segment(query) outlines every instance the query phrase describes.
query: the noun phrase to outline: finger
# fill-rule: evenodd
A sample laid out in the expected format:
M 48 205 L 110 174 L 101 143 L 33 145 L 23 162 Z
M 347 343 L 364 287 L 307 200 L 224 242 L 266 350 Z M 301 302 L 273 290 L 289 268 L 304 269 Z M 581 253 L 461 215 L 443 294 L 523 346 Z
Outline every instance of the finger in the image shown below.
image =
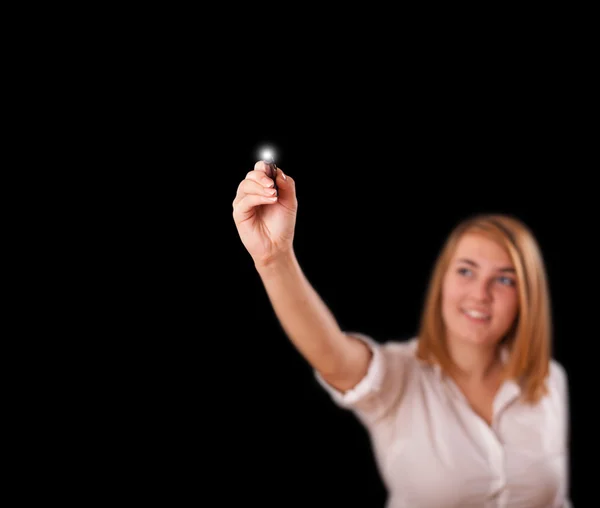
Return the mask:
M 260 183 L 255 180 L 249 178 L 245 178 L 238 186 L 236 196 L 238 201 L 244 197 L 248 194 L 253 194 L 271 196 L 275 195 L 276 193 L 275 189 L 264 184 L 265 183 Z M 271 183 L 272 185 L 272 180 L 268 179 Z
M 258 206 L 262 205 L 275 203 L 279 197 L 275 196 L 268 196 L 256 194 L 248 194 L 239 200 L 234 200 L 233 205 L 233 215 L 236 221 L 243 220 L 254 213 L 254 209 Z
M 276 169 L 276 165 L 272 164 L 270 164 L 262 160 L 255 162 L 254 170 L 257 171 L 264 172 L 268 177 L 273 178 L 277 175 L 275 175 Z
M 260 171 L 266 173 L 268 176 L 269 169 L 269 165 L 265 162 L 266 161 L 260 160 L 255 163 L 254 168 L 255 171 Z
M 276 182 L 280 193 L 281 193 L 281 199 L 286 200 L 291 199 L 291 200 L 295 199 L 295 195 L 296 191 L 295 186 L 295 180 L 290 176 L 285 174 L 281 168 L 277 168 Z
M 264 186 L 269 187 L 273 187 L 273 180 L 267 175 L 266 175 L 264 171 L 256 170 L 249 171 L 246 176 L 246 179 L 254 180 Z

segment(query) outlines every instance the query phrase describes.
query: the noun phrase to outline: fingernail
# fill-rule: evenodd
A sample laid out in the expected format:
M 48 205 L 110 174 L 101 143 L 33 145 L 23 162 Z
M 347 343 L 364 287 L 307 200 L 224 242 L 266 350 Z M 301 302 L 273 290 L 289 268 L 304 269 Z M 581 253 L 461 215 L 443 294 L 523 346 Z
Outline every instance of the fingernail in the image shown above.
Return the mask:
M 280 169 L 282 178 L 285 180 L 287 179 L 287 178 L 283 171 Z

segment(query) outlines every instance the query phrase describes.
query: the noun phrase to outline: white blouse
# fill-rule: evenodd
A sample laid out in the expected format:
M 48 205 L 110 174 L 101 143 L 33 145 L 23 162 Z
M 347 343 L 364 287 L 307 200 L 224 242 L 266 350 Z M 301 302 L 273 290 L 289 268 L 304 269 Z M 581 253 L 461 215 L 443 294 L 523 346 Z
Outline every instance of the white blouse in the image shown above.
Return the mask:
M 366 335 L 351 333 L 371 346 L 373 355 L 367 374 L 353 389 L 342 393 L 331 386 L 315 371 L 316 378 L 338 405 L 353 412 L 368 431 L 379 471 L 388 493 L 386 508 L 501 508 L 563 508 L 571 506 L 568 489 L 568 393 L 567 378 L 564 368 L 553 358 L 548 379 L 549 393 L 534 408 L 519 401 L 520 388 L 514 381 L 505 381 L 496 395 L 493 406 L 493 419 L 491 427 L 474 411 L 451 378 L 442 375 L 440 367 L 427 365 L 416 357 L 417 339 L 379 343 Z

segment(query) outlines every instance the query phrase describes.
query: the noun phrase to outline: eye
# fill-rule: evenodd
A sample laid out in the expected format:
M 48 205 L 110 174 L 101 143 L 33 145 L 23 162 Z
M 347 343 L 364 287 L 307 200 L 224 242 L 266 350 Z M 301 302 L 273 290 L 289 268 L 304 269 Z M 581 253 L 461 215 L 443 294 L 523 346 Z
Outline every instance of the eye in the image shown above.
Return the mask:
M 457 272 L 461 275 L 468 276 L 472 274 L 472 272 L 470 269 L 463 267 L 462 267 L 457 270 Z
M 498 279 L 499 280 L 501 284 L 508 286 L 515 286 L 516 283 L 515 280 L 509 277 L 507 277 L 503 276 Z

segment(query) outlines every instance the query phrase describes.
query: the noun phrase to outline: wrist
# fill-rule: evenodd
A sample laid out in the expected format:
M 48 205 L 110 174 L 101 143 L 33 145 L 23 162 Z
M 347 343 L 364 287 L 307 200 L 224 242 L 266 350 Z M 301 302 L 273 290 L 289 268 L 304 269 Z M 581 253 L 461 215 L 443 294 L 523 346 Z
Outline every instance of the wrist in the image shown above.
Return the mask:
M 289 250 L 277 253 L 276 255 L 259 260 L 254 260 L 255 267 L 260 276 L 264 278 L 269 276 L 287 272 L 297 267 L 297 262 L 294 251 L 290 248 Z

